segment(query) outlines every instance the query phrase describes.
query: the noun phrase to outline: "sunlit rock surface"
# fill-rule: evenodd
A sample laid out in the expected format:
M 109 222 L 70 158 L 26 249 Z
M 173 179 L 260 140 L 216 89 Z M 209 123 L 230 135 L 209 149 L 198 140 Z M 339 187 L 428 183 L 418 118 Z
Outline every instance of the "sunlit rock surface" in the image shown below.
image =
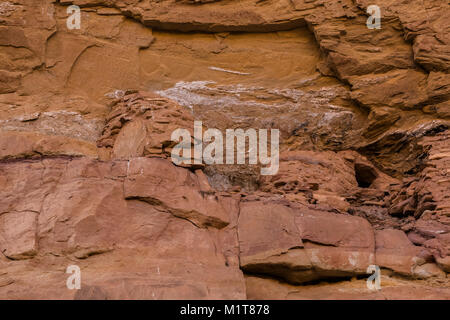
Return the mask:
M 0 252 L 0 299 L 450 299 L 450 6 L 443 0 L 394 1 L 390 0 L 272 0 L 160 1 L 79 0 L 71 1 L 33 0 L 0 1 Z M 276 175 L 262 176 L 257 165 L 198 164 L 177 166 L 171 162 L 172 132 L 180 127 L 193 132 L 194 121 L 202 121 L 204 129 L 280 129 L 280 166 Z M 381 267 L 381 290 L 371 291 L 365 286 L 369 264 Z M 69 290 L 66 285 L 68 265 L 78 265 L 82 273 L 81 290 Z M 381 29 L 368 29 L 366 7 L 376 4 L 381 8 Z M 73 4 L 81 7 L 81 29 L 67 28 L 67 7 Z

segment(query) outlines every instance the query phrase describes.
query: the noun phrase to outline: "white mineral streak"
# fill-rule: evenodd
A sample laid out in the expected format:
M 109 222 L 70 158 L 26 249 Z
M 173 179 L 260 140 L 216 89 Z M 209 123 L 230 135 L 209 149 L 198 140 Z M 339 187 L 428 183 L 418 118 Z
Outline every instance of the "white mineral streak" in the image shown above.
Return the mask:
M 237 71 L 230 70 L 217 67 L 215 67 L 211 66 L 210 68 L 209 66 L 209 69 L 217 71 L 225 72 L 233 74 L 242 75 L 250 75 L 250 73 L 241 72 Z

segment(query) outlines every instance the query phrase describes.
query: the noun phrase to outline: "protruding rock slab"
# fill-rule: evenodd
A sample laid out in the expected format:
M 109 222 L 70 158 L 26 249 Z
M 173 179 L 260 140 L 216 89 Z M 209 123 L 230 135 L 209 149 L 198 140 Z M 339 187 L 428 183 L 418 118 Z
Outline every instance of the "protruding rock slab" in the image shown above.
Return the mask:
M 240 255 L 241 267 L 248 272 L 265 274 L 282 278 L 293 283 L 302 283 L 321 278 L 344 277 L 365 273 L 367 268 L 374 261 L 374 235 L 369 223 L 362 218 L 309 209 L 305 206 L 289 206 L 289 203 L 272 203 L 260 201 L 242 202 L 238 226 L 238 233 L 240 244 Z
M 238 211 L 236 200 L 231 197 L 224 197 L 222 212 L 228 221 L 232 218 L 233 224 L 220 229 L 212 227 L 226 224 L 215 215 L 220 214 L 219 209 L 201 197 L 202 192 L 207 196 L 214 196 L 201 173 L 195 174 L 186 169 L 173 166 L 167 159 L 142 159 L 152 166 L 137 167 L 131 163 L 127 173 L 128 161 L 102 161 L 86 158 L 57 158 L 53 159 L 8 162 L 0 163 L 0 251 L 0 298 L 49 299 L 71 298 L 132 299 L 245 299 L 245 282 L 238 263 L 237 240 L 235 225 Z M 126 200 L 124 194 L 124 180 L 135 178 L 142 167 L 148 183 L 140 186 L 144 189 L 156 181 L 156 172 L 163 176 L 167 175 L 171 184 L 166 194 L 161 191 L 159 201 L 167 203 L 168 207 L 135 199 Z M 82 272 L 82 290 L 77 294 L 66 287 L 66 266 L 77 264 Z M 211 213 L 212 218 L 204 217 L 201 228 L 173 213 L 179 204 L 205 215 Z M 163 197 L 183 186 L 199 193 L 198 202 L 178 202 L 177 198 Z M 160 184 L 153 184 L 154 189 L 165 190 Z M 202 188 L 199 187 L 198 176 L 202 179 Z M 32 261 L 19 261 L 33 257 Z M 220 203 L 216 198 L 212 203 Z M 183 191 L 183 195 L 191 195 Z
M 140 199 L 154 205 L 160 206 L 178 217 L 184 218 L 199 226 L 205 227 L 209 226 L 220 228 L 226 226 L 229 222 L 229 216 L 222 205 L 222 201 L 226 201 L 213 193 L 201 192 L 200 182 L 198 176 L 184 168 L 177 167 L 168 160 L 153 158 L 134 158 L 129 160 L 127 175 L 124 184 L 124 191 L 126 199 Z
M 417 268 L 425 263 L 427 258 L 426 253 L 423 248 L 415 246 L 408 238 L 403 231 L 394 229 L 385 229 L 375 231 L 376 237 L 376 264 L 383 268 L 387 268 L 392 270 L 397 273 L 410 276 L 416 275 L 416 268 L 418 277 L 424 277 L 425 273 L 429 273 L 431 269 L 427 267 Z

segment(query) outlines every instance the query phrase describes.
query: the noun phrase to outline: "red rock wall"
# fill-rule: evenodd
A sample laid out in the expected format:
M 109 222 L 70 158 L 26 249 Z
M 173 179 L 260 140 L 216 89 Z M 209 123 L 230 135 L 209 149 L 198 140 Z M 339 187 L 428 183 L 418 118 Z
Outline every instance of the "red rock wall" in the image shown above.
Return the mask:
M 450 299 L 450 242 L 450 7 L 445 1 L 431 0 L 394 1 L 386 0 L 266 0 L 166 1 L 110 0 L 12 0 L 0 2 L 0 252 L 0 299 L 353 299 Z M 202 121 L 205 128 L 280 129 L 280 168 L 274 176 L 262 176 L 257 165 L 174 165 L 169 157 L 175 143 L 170 134 L 179 127 L 193 131 L 193 120 Z M 382 290 L 371 291 L 366 288 L 367 266 L 381 266 Z M 68 265 L 79 265 L 82 275 L 81 290 L 69 290 L 66 285 Z M 366 7 L 376 4 L 381 8 L 381 29 L 368 29 Z M 81 7 L 80 29 L 67 29 L 67 7 L 73 4 Z

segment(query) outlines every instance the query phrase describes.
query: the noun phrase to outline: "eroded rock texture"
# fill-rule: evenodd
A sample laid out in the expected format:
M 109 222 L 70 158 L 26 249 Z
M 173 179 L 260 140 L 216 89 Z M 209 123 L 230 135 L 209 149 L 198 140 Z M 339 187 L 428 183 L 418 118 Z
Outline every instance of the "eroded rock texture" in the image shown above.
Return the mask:
M 163 1 L 116 0 L 0 0 L 0 298 L 61 299 L 450 299 L 450 6 L 446 1 L 432 0 L 269 0 Z M 262 176 L 257 165 L 174 165 L 169 157 L 175 144 L 170 135 L 177 127 L 193 131 L 193 120 L 202 121 L 205 128 L 230 129 L 280 129 L 280 166 L 276 175 Z M 366 282 L 368 265 L 378 265 L 382 271 L 381 290 L 369 291 Z M 68 265 L 79 265 L 82 273 L 81 290 L 69 290 L 66 286 Z M 381 29 L 368 29 L 366 7 L 375 4 L 382 9 Z M 81 29 L 67 28 L 67 6 L 81 6 Z

